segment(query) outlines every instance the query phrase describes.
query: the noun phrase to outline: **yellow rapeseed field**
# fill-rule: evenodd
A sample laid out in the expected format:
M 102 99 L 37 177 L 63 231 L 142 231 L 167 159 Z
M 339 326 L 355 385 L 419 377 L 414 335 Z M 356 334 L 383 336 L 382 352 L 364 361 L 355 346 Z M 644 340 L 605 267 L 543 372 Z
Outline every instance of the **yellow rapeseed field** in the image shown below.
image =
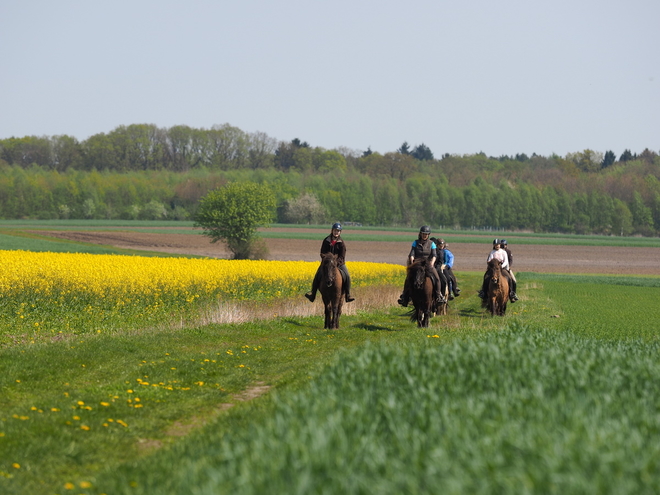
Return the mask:
M 221 300 L 260 300 L 298 295 L 308 290 L 318 265 L 316 262 L 167 258 L 115 255 L 100 255 L 69 253 L 43 253 L 24 251 L 0 251 L 0 333 L 15 324 L 37 328 L 49 327 L 51 332 L 60 327 L 67 330 L 74 330 L 79 327 L 93 327 L 116 326 L 117 321 L 128 317 L 148 319 L 191 309 L 205 303 Z M 379 263 L 347 262 L 355 287 L 386 283 L 401 283 L 405 270 L 403 266 Z

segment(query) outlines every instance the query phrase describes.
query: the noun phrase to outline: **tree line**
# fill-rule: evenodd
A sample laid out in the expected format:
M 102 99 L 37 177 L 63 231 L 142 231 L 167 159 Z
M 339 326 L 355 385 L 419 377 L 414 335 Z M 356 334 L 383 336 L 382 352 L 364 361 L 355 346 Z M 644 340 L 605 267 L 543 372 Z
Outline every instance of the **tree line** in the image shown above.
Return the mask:
M 196 129 L 185 126 L 162 129 L 152 125 L 121 126 L 106 134 L 99 134 L 81 142 L 70 136 L 9 138 L 0 141 L 0 218 L 25 218 L 192 219 L 201 198 L 210 191 L 229 182 L 246 181 L 268 185 L 277 200 L 276 220 L 285 223 L 328 223 L 336 220 L 383 226 L 417 226 L 430 223 L 435 228 L 483 228 L 622 235 L 657 235 L 660 231 L 660 157 L 648 148 L 637 154 L 627 149 L 617 158 L 613 152 L 580 151 L 561 157 L 517 154 L 513 156 L 490 157 L 482 153 L 461 156 L 445 154 L 437 159 L 425 144 L 411 146 L 405 141 L 396 151 L 384 153 L 343 149 L 327 150 L 297 139 L 282 143 L 262 133 L 247 133 L 226 124 L 209 129 Z

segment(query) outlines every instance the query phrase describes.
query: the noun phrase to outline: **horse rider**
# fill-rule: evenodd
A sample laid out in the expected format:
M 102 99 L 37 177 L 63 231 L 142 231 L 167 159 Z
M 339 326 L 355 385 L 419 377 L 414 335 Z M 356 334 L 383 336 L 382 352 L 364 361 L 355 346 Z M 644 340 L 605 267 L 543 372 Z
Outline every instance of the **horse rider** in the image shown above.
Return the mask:
M 518 298 L 513 288 L 513 281 L 509 271 L 509 262 L 507 252 L 502 248 L 500 239 L 493 239 L 493 249 L 487 259 L 487 263 L 494 259 L 500 260 L 503 271 L 502 273 L 506 276 L 509 282 L 509 298 L 511 302 L 516 302 Z M 490 275 L 490 269 L 485 271 L 482 287 L 478 294 L 482 300 L 486 300 Z
M 456 278 L 453 272 L 454 256 L 452 252 L 448 248 L 448 246 L 443 239 L 430 238 L 436 243 L 437 249 L 437 254 L 436 269 L 441 275 L 445 277 L 449 286 L 449 301 L 460 295 L 460 290 L 458 287 Z
M 341 235 L 342 227 L 340 223 L 334 223 L 331 228 L 331 232 L 322 242 L 320 253 L 321 256 L 326 253 L 337 254 L 337 267 L 341 273 L 345 290 L 345 300 L 347 303 L 355 300 L 350 293 L 351 281 L 349 273 L 345 264 L 346 247 Z M 319 266 L 313 280 L 311 291 L 306 293 L 305 296 L 310 302 L 314 302 L 320 284 L 321 274 L 321 267 Z
M 507 253 L 508 261 L 508 271 L 512 284 L 512 296 L 510 299 L 512 303 L 518 300 L 518 297 L 516 293 L 517 281 L 514 274 L 512 270 L 513 256 L 510 249 L 508 247 L 508 243 L 506 239 L 501 239 L 501 246 L 503 250 Z
M 435 299 L 437 303 L 445 303 L 446 300 L 442 294 L 442 280 L 435 267 L 437 255 L 437 247 L 430 237 L 431 230 L 428 225 L 425 225 L 420 228 L 418 239 L 414 240 L 408 257 L 408 265 L 410 265 L 417 259 L 428 259 L 429 261 L 427 268 L 433 280 L 435 295 Z M 398 301 L 399 304 L 405 307 L 408 305 L 411 296 L 409 288 L 404 284 L 404 289 Z

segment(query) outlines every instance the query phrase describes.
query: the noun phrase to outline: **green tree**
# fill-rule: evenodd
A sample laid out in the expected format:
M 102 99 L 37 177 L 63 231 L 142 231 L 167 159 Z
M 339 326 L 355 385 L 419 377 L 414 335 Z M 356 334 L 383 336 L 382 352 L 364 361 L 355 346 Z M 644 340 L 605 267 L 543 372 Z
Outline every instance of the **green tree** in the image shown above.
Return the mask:
M 434 156 L 432 152 L 429 147 L 423 143 L 416 146 L 411 153 L 414 158 L 418 160 L 433 160 Z
M 602 169 L 606 168 L 614 164 L 616 160 L 616 157 L 613 151 L 607 151 L 604 156 L 601 166 Z
M 211 238 L 211 242 L 224 241 L 236 259 L 247 259 L 255 257 L 256 252 L 260 249 L 256 235 L 257 228 L 268 224 L 273 220 L 276 206 L 275 197 L 272 191 L 267 186 L 249 182 L 233 182 L 211 191 L 201 199 L 198 209 L 195 215 L 195 227 L 203 227 L 203 234 Z

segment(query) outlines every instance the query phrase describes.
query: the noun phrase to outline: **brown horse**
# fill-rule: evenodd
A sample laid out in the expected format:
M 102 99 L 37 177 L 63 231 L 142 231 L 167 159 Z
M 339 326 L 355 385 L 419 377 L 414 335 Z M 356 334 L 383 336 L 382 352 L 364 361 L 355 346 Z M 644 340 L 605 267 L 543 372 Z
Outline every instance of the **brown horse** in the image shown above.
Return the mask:
M 493 259 L 488 264 L 487 274 L 488 279 L 488 284 L 487 299 L 483 301 L 482 306 L 486 307 L 492 316 L 505 316 L 506 308 L 509 297 L 509 282 L 507 277 L 503 272 L 501 260 Z
M 337 255 L 330 253 L 326 253 L 322 255 L 321 268 L 321 278 L 319 288 L 325 308 L 325 318 L 324 329 L 338 329 L 344 300 L 343 280 L 337 264 Z
M 433 291 L 433 283 L 431 278 L 427 272 L 427 259 L 422 259 L 424 260 L 416 261 L 407 267 L 407 276 L 406 285 L 410 290 L 411 298 L 414 308 L 411 313 L 411 321 L 416 321 L 418 327 L 425 328 L 429 326 L 429 322 L 434 310 Z

